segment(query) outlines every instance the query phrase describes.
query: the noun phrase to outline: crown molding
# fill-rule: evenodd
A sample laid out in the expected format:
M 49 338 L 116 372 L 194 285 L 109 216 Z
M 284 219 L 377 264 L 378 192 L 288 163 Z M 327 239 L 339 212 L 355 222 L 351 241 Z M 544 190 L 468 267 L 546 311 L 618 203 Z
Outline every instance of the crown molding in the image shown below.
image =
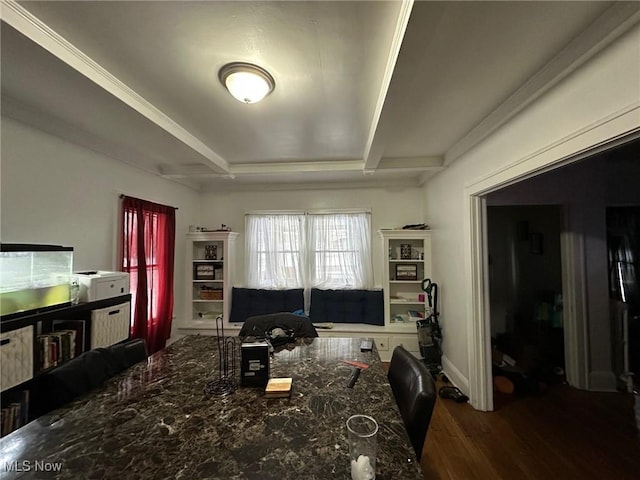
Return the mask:
M 637 2 L 615 2 L 585 30 L 571 41 L 566 47 L 476 126 L 472 129 L 446 152 L 444 166 L 449 165 L 469 151 L 489 136 L 566 77 L 575 71 L 590 59 L 620 37 L 633 26 L 640 21 L 640 10 Z
M 377 169 L 381 170 L 401 170 L 403 169 L 440 170 L 444 169 L 444 158 L 440 156 L 429 156 L 427 157 L 412 157 L 392 158 L 386 157 L 381 159 Z
M 334 160 L 302 162 L 279 162 L 238 164 L 230 165 L 230 175 L 220 174 L 205 165 L 198 164 L 182 165 L 160 165 L 160 174 L 167 178 L 181 178 L 196 177 L 217 178 L 221 177 L 232 178 L 248 175 L 269 175 L 302 173 L 345 172 L 362 172 L 366 176 L 374 175 L 376 171 L 392 172 L 413 171 L 429 177 L 444 169 L 442 157 L 408 157 L 406 158 L 388 158 L 382 159 L 377 169 L 373 170 L 364 169 L 362 160 Z
M 218 171 L 225 173 L 229 173 L 229 165 L 226 160 L 172 119 L 129 87 L 19 4 L 14 0 L 2 0 L 0 7 L 0 18 L 29 39 L 40 46 L 133 109 L 189 147 L 197 152 L 209 161 L 210 165 Z

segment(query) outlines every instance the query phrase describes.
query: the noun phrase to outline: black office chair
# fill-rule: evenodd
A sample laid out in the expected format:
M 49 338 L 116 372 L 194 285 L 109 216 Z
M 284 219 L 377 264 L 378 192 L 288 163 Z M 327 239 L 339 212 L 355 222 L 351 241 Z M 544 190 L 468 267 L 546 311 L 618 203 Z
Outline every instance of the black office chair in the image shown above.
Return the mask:
M 437 391 L 434 380 L 424 363 L 415 357 L 402 346 L 397 346 L 393 352 L 388 373 L 388 378 L 407 431 L 418 461 L 420 460 L 437 395 Z
M 293 338 L 319 337 L 319 336 L 311 321 L 308 317 L 295 314 L 288 312 L 280 312 L 269 314 L 249 317 L 245 321 L 239 333 L 240 337 L 254 336 L 255 337 L 266 337 L 267 333 L 273 329 L 279 327 L 289 334 Z

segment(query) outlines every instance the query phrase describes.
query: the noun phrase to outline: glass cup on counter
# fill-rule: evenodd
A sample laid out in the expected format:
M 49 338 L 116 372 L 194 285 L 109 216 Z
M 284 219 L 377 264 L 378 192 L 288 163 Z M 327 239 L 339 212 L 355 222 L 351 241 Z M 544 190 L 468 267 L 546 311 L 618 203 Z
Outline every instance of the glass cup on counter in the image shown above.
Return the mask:
M 366 415 L 357 414 L 350 417 L 346 423 L 348 434 L 349 449 L 351 464 L 351 476 L 352 480 L 371 480 L 375 479 L 376 473 L 377 438 L 378 425 L 374 418 Z

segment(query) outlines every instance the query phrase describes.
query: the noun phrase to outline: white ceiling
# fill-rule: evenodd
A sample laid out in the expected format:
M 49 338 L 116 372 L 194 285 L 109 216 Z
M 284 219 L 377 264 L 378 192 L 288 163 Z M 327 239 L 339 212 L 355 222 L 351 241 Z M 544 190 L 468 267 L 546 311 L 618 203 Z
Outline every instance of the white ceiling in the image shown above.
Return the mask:
M 309 186 L 332 188 L 374 185 L 418 185 L 450 164 L 551 86 L 607 45 L 639 17 L 639 2 L 465 2 L 337 1 L 333 2 L 103 1 L 2 1 L 1 61 L 2 113 L 148 171 L 202 190 Z M 244 105 L 231 97 L 218 80 L 218 68 L 231 61 L 253 62 L 267 69 L 275 77 L 276 90 L 259 104 Z

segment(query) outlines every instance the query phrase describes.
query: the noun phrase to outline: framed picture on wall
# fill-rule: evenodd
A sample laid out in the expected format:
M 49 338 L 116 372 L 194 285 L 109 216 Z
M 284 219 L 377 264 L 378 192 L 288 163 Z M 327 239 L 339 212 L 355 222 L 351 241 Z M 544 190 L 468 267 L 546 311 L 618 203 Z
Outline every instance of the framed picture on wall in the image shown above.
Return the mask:
M 413 281 L 417 280 L 417 264 L 396 264 L 396 280 L 402 280 Z

